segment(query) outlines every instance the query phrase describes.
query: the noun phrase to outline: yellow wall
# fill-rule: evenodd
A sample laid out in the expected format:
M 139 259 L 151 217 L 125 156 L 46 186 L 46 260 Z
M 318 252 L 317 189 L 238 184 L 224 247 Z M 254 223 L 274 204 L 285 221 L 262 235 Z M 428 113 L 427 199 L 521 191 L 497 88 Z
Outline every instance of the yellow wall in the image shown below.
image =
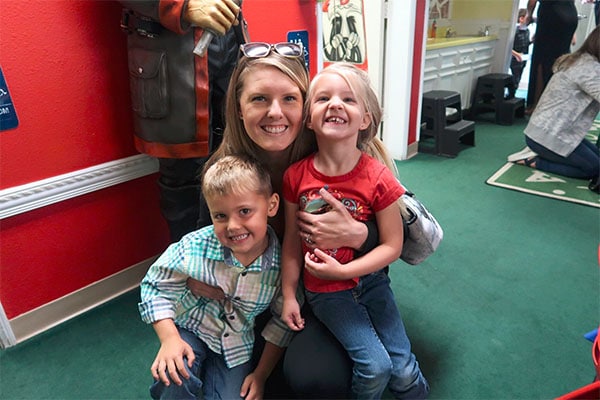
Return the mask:
M 508 22 L 512 21 L 512 14 L 513 0 L 451 0 L 451 19 L 497 19 L 501 21 Z
M 516 16 L 511 15 L 517 11 L 518 0 L 449 0 L 449 7 L 450 19 L 436 18 L 437 28 L 436 37 L 445 37 L 447 28 L 451 27 L 455 31 L 458 36 L 465 36 L 477 35 L 485 26 L 489 27 L 489 35 L 503 36 L 509 33 L 511 28 L 516 21 Z M 428 29 L 430 29 L 433 19 L 430 12 Z M 430 10 L 435 2 L 433 0 L 430 4 Z

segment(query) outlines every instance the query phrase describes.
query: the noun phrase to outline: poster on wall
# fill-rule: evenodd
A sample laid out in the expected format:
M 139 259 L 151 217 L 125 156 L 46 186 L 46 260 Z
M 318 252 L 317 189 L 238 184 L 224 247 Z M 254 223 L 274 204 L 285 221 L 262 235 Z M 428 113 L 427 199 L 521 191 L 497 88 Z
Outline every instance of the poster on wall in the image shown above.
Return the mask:
M 336 62 L 349 62 L 354 64 L 360 68 L 366 70 L 368 69 L 363 0 L 323 0 L 321 8 L 321 20 L 323 36 L 323 66 Z
M 13 105 L 6 81 L 1 66 L 0 68 L 0 131 L 16 128 L 18 125 L 18 120 L 15 109 L 14 105 Z

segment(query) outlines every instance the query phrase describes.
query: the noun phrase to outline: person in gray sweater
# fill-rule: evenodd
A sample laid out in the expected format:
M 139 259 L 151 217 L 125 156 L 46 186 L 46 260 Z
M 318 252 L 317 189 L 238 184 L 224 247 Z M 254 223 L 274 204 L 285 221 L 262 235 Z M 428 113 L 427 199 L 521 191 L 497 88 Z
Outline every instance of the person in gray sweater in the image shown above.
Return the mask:
M 588 36 L 579 50 L 561 57 L 553 65 L 554 73 L 524 131 L 527 147 L 521 151 L 508 156 L 508 161 L 527 166 L 543 171 L 569 177 L 590 180 L 589 189 L 599 192 L 600 153 L 597 143 L 593 143 L 585 138 L 600 110 L 600 27 L 596 27 Z

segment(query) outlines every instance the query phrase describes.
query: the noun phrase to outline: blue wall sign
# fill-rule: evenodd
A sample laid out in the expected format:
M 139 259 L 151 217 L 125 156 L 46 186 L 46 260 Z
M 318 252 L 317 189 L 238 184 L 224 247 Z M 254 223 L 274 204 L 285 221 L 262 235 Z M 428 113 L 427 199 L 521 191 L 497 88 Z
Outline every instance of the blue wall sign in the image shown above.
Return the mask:
M 301 31 L 289 31 L 287 34 L 287 41 L 290 42 L 300 44 L 303 46 L 304 52 L 304 56 L 306 68 L 309 69 L 309 48 L 308 31 L 303 30 Z
M 18 125 L 18 120 L 14 106 L 12 102 L 11 98 L 1 67 L 0 68 L 0 131 L 16 128 Z

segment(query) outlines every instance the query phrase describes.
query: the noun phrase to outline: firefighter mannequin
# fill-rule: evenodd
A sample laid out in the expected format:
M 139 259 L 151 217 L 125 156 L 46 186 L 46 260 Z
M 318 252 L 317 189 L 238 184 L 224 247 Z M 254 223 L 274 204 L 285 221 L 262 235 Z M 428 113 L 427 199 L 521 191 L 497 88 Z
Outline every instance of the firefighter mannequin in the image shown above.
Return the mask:
M 232 0 L 140 0 L 134 1 L 121 1 L 124 7 L 121 25 L 127 32 L 128 60 L 136 146 L 137 150 L 159 159 L 160 212 L 168 223 L 171 241 L 177 241 L 185 234 L 210 223 L 209 215 L 200 215 L 200 190 L 199 173 L 209 153 L 218 147 L 223 126 L 224 98 L 232 70 L 237 61 L 239 46 L 247 37 L 239 6 Z M 194 47 L 206 29 L 215 34 L 206 54 L 202 57 L 194 54 Z

